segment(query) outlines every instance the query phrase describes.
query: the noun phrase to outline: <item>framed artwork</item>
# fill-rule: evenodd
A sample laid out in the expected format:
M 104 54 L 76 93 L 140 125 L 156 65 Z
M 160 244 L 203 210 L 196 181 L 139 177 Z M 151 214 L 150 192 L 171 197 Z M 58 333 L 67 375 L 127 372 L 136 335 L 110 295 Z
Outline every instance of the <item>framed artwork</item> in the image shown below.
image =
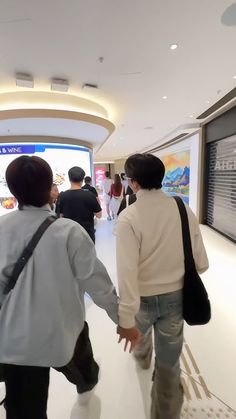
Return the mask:
M 189 204 L 189 196 L 190 164 L 190 149 L 185 151 L 176 153 L 161 157 L 166 169 L 165 176 L 163 182 L 163 191 L 168 194 L 173 196 L 177 195 L 181 197 L 185 203 Z

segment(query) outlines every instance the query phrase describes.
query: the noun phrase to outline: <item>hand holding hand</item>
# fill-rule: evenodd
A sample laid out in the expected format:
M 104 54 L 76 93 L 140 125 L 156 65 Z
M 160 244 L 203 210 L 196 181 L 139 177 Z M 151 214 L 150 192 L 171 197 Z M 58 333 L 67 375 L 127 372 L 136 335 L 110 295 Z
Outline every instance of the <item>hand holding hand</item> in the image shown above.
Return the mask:
M 124 352 L 127 349 L 129 342 L 130 344 L 129 352 L 132 352 L 134 348 L 138 343 L 140 339 L 141 335 L 139 331 L 136 327 L 129 328 L 127 329 L 120 326 L 118 326 L 117 329 L 117 334 L 119 334 L 119 338 L 118 343 L 119 343 L 124 339 L 126 340 L 124 348 Z

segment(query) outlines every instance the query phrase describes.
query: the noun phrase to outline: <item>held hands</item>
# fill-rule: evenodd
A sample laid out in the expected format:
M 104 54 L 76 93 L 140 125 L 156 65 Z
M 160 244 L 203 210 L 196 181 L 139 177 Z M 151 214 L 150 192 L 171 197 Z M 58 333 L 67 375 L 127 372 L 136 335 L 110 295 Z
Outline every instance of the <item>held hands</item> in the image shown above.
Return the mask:
M 124 339 L 125 339 L 125 341 L 124 352 L 127 349 L 129 342 L 130 344 L 129 352 L 131 353 L 136 345 L 137 345 L 140 339 L 141 335 L 138 329 L 134 327 L 129 329 L 123 328 L 120 326 L 118 326 L 117 329 L 117 333 L 119 336 L 118 344 L 119 343 Z

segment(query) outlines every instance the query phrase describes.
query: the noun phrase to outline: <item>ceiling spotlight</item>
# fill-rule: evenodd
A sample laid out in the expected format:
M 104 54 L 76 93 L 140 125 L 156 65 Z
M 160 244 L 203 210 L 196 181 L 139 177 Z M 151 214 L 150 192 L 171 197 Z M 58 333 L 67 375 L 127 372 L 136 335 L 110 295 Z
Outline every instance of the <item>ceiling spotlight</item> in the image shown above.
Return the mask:
M 193 115 L 189 115 L 190 118 L 194 118 L 194 116 Z
M 163 96 L 162 99 L 165 99 L 163 100 L 167 99 L 167 96 Z
M 176 44 L 172 44 L 170 47 L 171 50 L 176 50 L 178 47 L 178 45 Z
M 69 88 L 69 84 L 68 80 L 64 79 L 57 78 L 53 78 L 51 82 L 51 90 L 54 91 L 67 92 Z
M 34 81 L 33 77 L 29 74 L 21 73 L 17 73 L 16 76 L 16 86 L 29 88 L 33 88 L 34 86 Z
M 208 104 L 210 104 L 210 101 L 208 100 L 205 102 Z
M 234 74 L 233 79 L 236 79 L 236 75 L 235 76 Z
M 82 87 L 84 89 L 89 89 L 87 90 L 91 89 L 90 90 L 94 89 L 94 90 L 98 89 L 98 85 L 96 84 L 88 83 L 84 83 Z

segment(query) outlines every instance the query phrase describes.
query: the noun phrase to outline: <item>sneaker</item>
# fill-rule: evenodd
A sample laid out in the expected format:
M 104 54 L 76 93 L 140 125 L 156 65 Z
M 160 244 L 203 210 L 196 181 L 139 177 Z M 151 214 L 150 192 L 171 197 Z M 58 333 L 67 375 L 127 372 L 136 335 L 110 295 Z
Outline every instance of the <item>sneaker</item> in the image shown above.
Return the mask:
M 89 402 L 95 390 L 95 388 L 92 389 L 92 390 L 82 393 L 78 393 L 78 404 L 81 406 L 87 405 Z
M 112 217 L 111 219 L 111 216 L 108 216 L 107 219 L 109 221 L 111 221 Z
M 96 361 L 99 367 L 98 377 L 98 381 L 92 389 L 88 391 L 82 393 L 78 393 L 78 404 L 81 406 L 87 406 L 90 400 L 94 393 L 98 383 L 99 382 L 101 377 L 101 373 L 100 362 L 98 362 Z

